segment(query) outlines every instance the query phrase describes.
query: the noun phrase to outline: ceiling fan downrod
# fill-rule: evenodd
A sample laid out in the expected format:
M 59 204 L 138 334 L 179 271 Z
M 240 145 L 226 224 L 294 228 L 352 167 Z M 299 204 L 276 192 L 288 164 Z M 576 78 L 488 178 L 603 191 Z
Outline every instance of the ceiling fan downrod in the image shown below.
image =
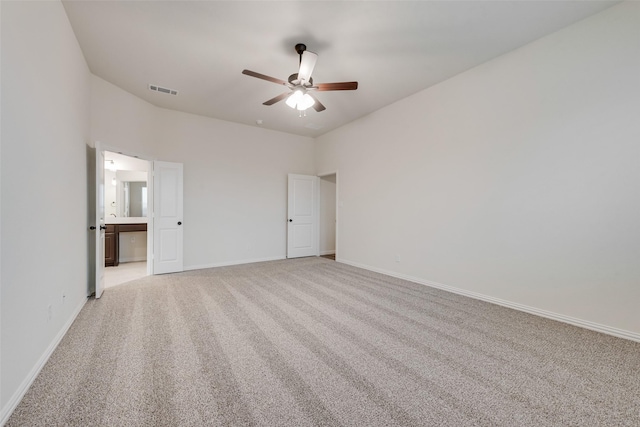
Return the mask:
M 299 65 L 301 64 L 302 60 L 302 56 L 304 52 L 305 50 L 306 52 L 306 45 L 301 43 L 299 43 L 295 45 L 295 50 L 299 55 Z

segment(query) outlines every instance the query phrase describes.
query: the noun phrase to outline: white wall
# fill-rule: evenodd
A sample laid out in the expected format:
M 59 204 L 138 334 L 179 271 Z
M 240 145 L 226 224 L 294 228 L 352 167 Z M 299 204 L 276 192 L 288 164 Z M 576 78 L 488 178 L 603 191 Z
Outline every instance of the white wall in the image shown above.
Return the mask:
M 336 250 L 336 173 L 320 177 L 320 213 L 319 218 L 320 224 L 319 249 L 321 255 L 334 254 Z
M 155 134 L 156 114 L 157 108 L 145 101 L 92 74 L 91 79 L 91 143 L 98 141 L 108 148 L 112 148 L 116 151 L 124 150 L 123 155 L 144 155 L 143 159 L 148 160 L 156 158 Z
M 91 129 L 93 138 L 110 147 L 122 148 L 126 153 L 137 154 L 144 158 L 184 163 L 184 267 L 188 269 L 262 260 L 284 258 L 286 253 L 286 209 L 287 173 L 313 174 L 314 170 L 314 148 L 312 139 L 175 111 L 160 109 L 94 76 L 92 86 L 92 110 Z
M 160 159 L 184 163 L 184 266 L 188 269 L 250 261 L 285 258 L 286 254 L 287 173 L 314 174 L 314 148 L 312 139 L 168 110 L 159 110 L 158 124 L 162 127 L 157 139 Z
M 105 217 L 107 220 L 111 217 L 112 218 L 118 214 L 117 209 L 117 186 L 112 184 L 112 180 L 116 177 L 116 172 L 106 169 L 105 168 L 104 175 L 104 179 L 105 185 L 104 189 L 105 207 Z
M 339 170 L 341 203 L 339 230 L 340 258 L 346 262 L 438 284 L 551 313 L 635 334 L 640 339 L 640 317 L 638 313 L 640 266 L 640 81 L 640 3 L 623 3 L 322 136 L 317 141 L 317 170 Z
M 1 210 L 1 283 L 1 349 L 0 424 L 13 408 L 86 299 L 87 293 L 87 196 L 86 145 L 89 135 L 89 71 L 63 8 L 59 2 L 2 2 L 1 29 L 2 119 Z M 51 306 L 51 319 L 47 316 Z

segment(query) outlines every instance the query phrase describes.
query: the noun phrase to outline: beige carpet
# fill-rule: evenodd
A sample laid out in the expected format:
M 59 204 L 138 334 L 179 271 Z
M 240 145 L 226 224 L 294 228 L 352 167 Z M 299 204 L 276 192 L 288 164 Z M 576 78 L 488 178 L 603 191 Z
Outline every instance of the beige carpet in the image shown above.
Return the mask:
M 107 289 L 102 299 L 89 301 L 9 421 L 8 426 L 240 426 L 249 425 L 272 426 L 636 426 L 640 425 L 640 344 L 619 339 L 318 258 L 309 258 L 203 270 L 140 279 L 134 283 Z

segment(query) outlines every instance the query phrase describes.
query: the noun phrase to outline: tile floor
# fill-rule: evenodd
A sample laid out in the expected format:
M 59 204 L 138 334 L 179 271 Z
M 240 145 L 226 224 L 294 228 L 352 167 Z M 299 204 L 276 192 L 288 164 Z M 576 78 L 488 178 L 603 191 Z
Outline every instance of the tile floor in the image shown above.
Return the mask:
M 107 288 L 125 283 L 143 277 L 147 275 L 147 265 L 146 260 L 142 262 L 137 262 L 121 263 L 116 267 L 105 267 L 105 288 Z

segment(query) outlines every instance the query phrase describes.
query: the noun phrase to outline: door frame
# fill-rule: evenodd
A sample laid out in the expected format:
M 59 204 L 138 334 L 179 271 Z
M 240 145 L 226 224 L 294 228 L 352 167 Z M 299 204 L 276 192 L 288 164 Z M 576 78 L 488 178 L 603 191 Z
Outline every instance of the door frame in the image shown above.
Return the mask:
M 105 250 L 105 233 L 106 229 L 105 216 L 105 207 L 104 160 L 105 162 L 104 150 L 100 142 L 96 140 L 94 149 L 95 189 L 94 187 L 95 194 L 94 207 L 95 211 L 93 220 L 94 224 L 92 228 L 95 232 L 94 273 L 94 294 L 96 299 L 100 298 L 104 290 Z
M 102 151 L 107 151 L 117 153 L 126 156 L 136 158 L 148 162 L 147 181 L 147 255 L 147 276 L 154 274 L 153 269 L 153 246 L 154 242 L 153 229 L 154 224 L 153 221 L 153 163 L 154 159 L 146 155 L 129 150 L 110 145 L 100 143 L 96 141 L 96 144 L 99 144 Z
M 335 215 L 336 219 L 335 230 L 335 260 L 338 261 L 339 259 L 339 223 L 340 225 L 339 216 L 340 211 L 339 200 L 339 173 L 338 169 L 333 171 L 327 171 L 322 173 L 316 174 L 320 179 L 325 176 L 334 175 L 336 176 L 335 207 L 336 210 Z M 320 219 L 318 222 L 318 237 L 320 234 Z M 322 203 L 321 194 L 320 196 L 320 200 L 319 207 Z

